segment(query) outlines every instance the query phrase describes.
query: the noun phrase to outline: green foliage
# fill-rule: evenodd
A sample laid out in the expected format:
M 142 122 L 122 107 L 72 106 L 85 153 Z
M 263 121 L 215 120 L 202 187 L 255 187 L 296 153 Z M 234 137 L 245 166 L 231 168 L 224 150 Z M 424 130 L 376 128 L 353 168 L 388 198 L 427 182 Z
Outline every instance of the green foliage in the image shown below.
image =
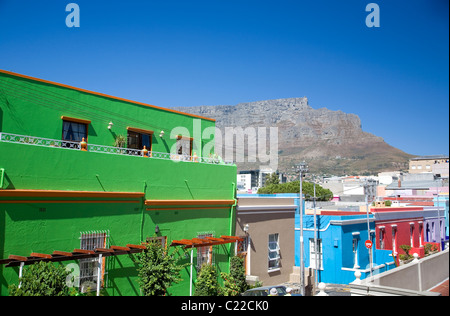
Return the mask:
M 399 255 L 400 259 L 404 261 L 407 260 L 411 259 L 413 256 L 410 255 L 409 252 L 411 250 L 411 246 L 409 245 L 400 245 L 400 247 L 405 253 L 406 254 L 401 254 Z
M 427 243 L 424 246 L 425 250 L 425 254 L 427 255 L 430 254 L 430 253 L 438 250 L 438 248 L 435 244 Z
M 140 287 L 144 296 L 162 296 L 167 294 L 167 289 L 173 284 L 181 281 L 180 272 L 184 265 L 178 265 L 176 260 L 173 255 L 169 254 L 167 250 L 158 242 L 149 242 L 146 249 L 140 254 L 138 262 L 139 266 L 138 271 Z
M 30 266 L 24 267 L 22 276 L 18 281 L 22 283 L 20 289 L 17 285 L 13 284 L 9 286 L 9 294 L 12 296 L 65 296 L 69 294 L 69 289 L 66 285 L 66 279 L 69 274 L 62 265 L 55 266 L 53 263 L 41 261 Z
M 221 272 L 220 275 L 221 277 L 224 281 L 224 286 L 219 290 L 220 295 L 225 296 L 236 296 L 242 293 L 239 288 L 234 279 L 231 277 L 229 273 Z
M 236 284 L 240 293 L 242 293 L 246 291 L 249 287 L 247 282 L 246 281 L 244 262 L 244 261 L 243 257 L 233 256 L 230 261 L 230 275 Z
M 197 278 L 197 282 L 195 287 L 195 291 L 194 296 L 218 296 L 220 292 L 219 289 L 219 284 L 217 278 L 217 273 L 215 267 L 209 264 L 203 264 L 201 268 Z
M 388 207 L 390 207 L 392 205 L 392 201 L 390 200 L 386 200 L 385 202 L 385 206 Z
M 259 189 L 257 194 L 263 194 L 286 193 L 299 193 L 299 181 L 295 181 L 286 183 L 278 184 L 271 184 Z M 328 189 L 326 189 L 317 184 L 316 185 L 316 197 L 318 201 L 328 201 L 333 197 L 333 193 Z M 307 182 L 303 182 L 302 187 L 302 193 L 305 194 L 305 200 L 313 200 L 314 194 L 314 184 Z
M 221 294 L 225 296 L 235 296 L 240 294 L 246 291 L 249 287 L 246 281 L 245 275 L 244 260 L 242 257 L 235 256 L 230 259 L 230 273 L 226 273 L 222 272 L 220 275 L 224 281 L 224 285 L 221 290 Z
M 272 185 L 272 184 L 275 185 L 279 184 L 279 178 L 277 174 L 275 173 L 271 173 L 273 174 L 270 174 L 267 178 L 265 182 L 265 186 Z

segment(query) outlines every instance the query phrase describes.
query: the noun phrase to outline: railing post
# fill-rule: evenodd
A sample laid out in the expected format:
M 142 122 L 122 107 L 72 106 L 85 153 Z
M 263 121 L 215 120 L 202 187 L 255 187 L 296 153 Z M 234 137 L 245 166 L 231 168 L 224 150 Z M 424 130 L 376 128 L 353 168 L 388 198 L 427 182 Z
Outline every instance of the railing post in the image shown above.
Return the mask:
M 80 143 L 81 151 L 87 151 L 87 142 L 86 142 L 84 137 L 83 137 L 81 142 Z

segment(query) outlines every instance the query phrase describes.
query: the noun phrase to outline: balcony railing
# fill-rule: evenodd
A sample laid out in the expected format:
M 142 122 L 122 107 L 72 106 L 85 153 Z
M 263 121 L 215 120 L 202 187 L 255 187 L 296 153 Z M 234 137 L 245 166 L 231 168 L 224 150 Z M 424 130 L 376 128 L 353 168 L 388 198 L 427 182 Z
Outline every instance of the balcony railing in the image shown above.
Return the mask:
M 212 164 L 225 165 L 233 165 L 233 162 L 229 161 L 223 161 L 219 156 L 211 157 L 199 157 L 195 155 L 191 156 L 168 153 L 164 153 L 152 151 L 117 147 L 93 144 L 87 144 L 85 149 L 82 147 L 80 142 L 50 139 L 46 138 L 31 136 L 20 135 L 2 132 L 0 134 L 0 142 L 12 143 L 30 145 L 44 147 L 77 150 L 84 150 L 96 153 L 120 155 L 126 156 L 168 160 L 177 161 Z

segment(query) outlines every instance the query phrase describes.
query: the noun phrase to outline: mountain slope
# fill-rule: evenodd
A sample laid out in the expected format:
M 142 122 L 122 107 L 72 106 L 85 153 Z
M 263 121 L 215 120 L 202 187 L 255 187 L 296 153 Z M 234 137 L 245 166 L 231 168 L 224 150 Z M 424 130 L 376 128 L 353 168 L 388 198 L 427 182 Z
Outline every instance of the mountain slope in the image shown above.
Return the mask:
M 375 173 L 381 171 L 406 169 L 410 155 L 389 145 L 382 138 L 363 131 L 359 117 L 354 114 L 348 114 L 341 111 L 332 111 L 325 108 L 313 109 L 308 103 L 308 99 L 304 97 L 261 101 L 231 105 L 180 107 L 172 108 L 180 111 L 216 119 L 216 126 L 225 135 L 226 127 L 256 128 L 261 127 L 278 127 L 278 169 L 283 172 L 289 172 L 294 164 L 304 160 L 308 162 L 311 171 L 330 174 L 354 174 Z M 239 170 L 252 168 L 259 169 L 261 162 L 246 162 L 237 162 Z

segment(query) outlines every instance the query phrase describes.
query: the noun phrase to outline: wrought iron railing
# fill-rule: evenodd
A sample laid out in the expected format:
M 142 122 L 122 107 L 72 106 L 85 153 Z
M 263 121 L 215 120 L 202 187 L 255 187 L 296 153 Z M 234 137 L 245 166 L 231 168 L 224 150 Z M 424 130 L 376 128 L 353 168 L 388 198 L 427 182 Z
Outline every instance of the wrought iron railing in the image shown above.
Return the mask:
M 159 152 L 128 148 L 117 147 L 93 144 L 87 144 L 86 151 L 97 153 L 120 155 L 139 157 L 146 157 L 156 159 L 199 163 L 225 165 L 233 165 L 233 162 L 229 161 L 223 161 L 219 156 L 215 155 L 211 157 L 199 157 L 194 154 L 193 156 Z M 0 142 L 14 143 L 44 147 L 78 150 L 84 150 L 79 142 L 51 139 L 40 137 L 30 136 L 1 132 L 0 135 Z

